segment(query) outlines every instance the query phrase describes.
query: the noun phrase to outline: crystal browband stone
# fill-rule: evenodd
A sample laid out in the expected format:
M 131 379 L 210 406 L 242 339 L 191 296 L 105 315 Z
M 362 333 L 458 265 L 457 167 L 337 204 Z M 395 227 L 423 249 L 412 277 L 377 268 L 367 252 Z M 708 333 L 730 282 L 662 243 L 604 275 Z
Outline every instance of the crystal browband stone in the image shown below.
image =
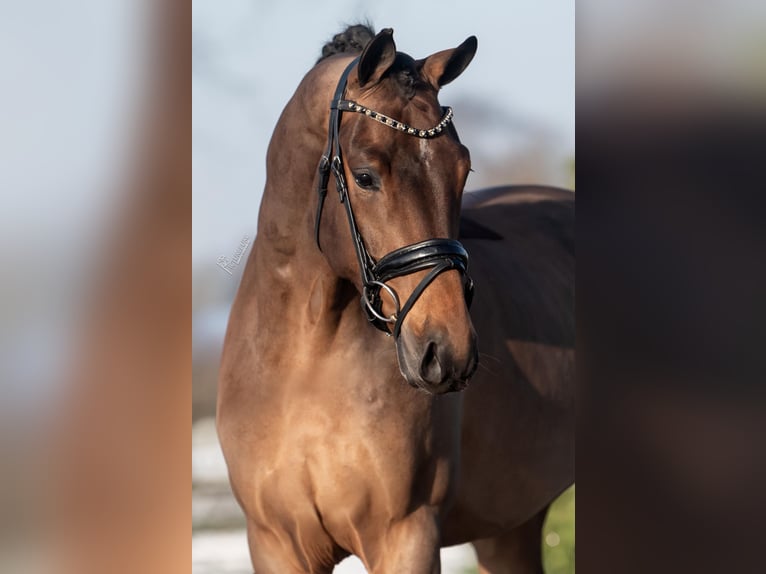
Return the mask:
M 404 123 L 377 112 L 350 100 L 341 100 L 337 102 L 337 109 L 341 111 L 345 111 L 361 113 L 382 124 L 407 134 L 426 139 L 435 137 L 441 134 L 445 128 L 453 120 L 453 111 L 451 107 L 443 108 L 444 114 L 440 122 L 432 128 L 424 130 L 412 127 Z

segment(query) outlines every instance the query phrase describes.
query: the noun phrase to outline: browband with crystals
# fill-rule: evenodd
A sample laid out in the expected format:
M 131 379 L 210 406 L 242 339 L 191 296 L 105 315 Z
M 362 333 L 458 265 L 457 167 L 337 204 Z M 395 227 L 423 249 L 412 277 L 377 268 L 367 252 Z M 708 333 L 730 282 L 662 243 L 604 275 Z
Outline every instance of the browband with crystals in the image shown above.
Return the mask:
M 402 122 L 393 119 L 379 112 L 374 111 L 351 100 L 338 100 L 333 103 L 338 110 L 361 113 L 382 124 L 402 132 L 422 138 L 431 138 L 441 134 L 442 130 L 452 121 L 453 115 L 452 107 L 442 107 L 444 114 L 441 121 L 434 127 L 430 129 L 424 130 L 412 127 Z

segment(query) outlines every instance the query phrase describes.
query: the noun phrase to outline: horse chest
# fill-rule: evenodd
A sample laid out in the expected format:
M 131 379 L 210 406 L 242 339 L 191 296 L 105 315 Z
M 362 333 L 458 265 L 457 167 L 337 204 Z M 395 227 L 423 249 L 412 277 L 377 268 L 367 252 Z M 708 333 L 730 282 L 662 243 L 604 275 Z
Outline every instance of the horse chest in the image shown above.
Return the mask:
M 283 515 L 284 511 L 307 513 L 307 518 L 316 521 L 318 512 L 331 532 L 343 539 L 350 524 L 384 523 L 407 514 L 412 507 L 421 504 L 441 504 L 452 492 L 455 460 L 445 448 L 442 429 L 438 428 L 445 416 L 434 416 L 433 398 L 408 388 L 399 381 L 379 383 L 361 378 L 348 380 L 349 385 L 315 385 L 301 394 L 291 393 L 291 400 L 283 402 L 267 425 L 272 430 L 254 450 L 258 498 L 269 503 L 257 504 L 264 512 L 264 521 L 270 521 L 269 515 Z M 314 373 L 326 380 L 320 367 Z

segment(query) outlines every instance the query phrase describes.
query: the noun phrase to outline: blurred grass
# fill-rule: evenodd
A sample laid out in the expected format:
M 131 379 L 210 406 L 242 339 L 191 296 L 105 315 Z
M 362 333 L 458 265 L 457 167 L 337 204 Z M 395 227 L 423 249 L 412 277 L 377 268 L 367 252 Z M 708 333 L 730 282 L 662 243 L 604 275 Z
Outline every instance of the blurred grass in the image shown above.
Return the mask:
M 550 507 L 543 529 L 543 557 L 544 573 L 549 574 L 574 574 L 575 570 L 575 486 L 573 485 L 561 494 Z
M 559 496 L 552 504 L 549 510 L 543 529 L 542 541 L 544 574 L 575 574 L 575 486 L 573 485 Z M 466 570 L 464 574 L 478 574 L 478 568 L 471 568 Z

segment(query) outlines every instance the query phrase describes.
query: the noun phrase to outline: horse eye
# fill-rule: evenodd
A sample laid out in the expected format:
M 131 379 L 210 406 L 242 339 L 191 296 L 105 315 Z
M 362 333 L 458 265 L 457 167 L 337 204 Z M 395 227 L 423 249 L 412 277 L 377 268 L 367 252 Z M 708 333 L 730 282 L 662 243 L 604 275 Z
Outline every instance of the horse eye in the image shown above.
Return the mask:
M 363 172 L 361 173 L 355 174 L 355 180 L 358 185 L 363 188 L 371 187 L 373 184 L 373 180 L 372 176 L 368 173 Z

